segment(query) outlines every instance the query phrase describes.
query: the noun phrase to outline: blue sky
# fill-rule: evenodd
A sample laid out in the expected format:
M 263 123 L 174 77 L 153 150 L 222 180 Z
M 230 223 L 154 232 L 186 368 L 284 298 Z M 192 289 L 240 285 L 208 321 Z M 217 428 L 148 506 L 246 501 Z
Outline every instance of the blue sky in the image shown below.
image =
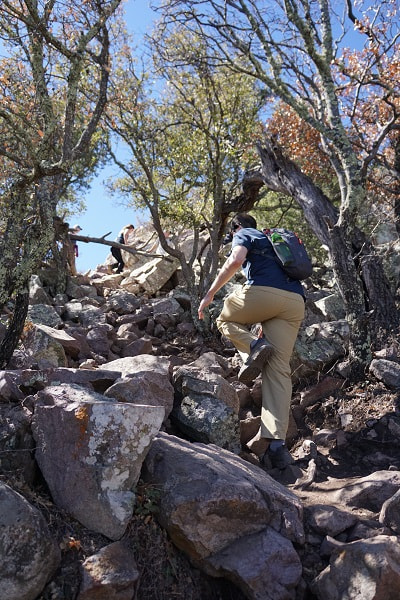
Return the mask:
M 87 208 L 84 213 L 76 214 L 69 219 L 70 225 L 79 224 L 82 228 L 80 234 L 92 237 L 101 237 L 110 232 L 106 239 L 110 241 L 114 240 L 124 225 L 132 223 L 136 226 L 146 221 L 146 215 L 138 213 L 121 205 L 116 196 L 111 197 L 105 188 L 104 181 L 112 175 L 117 173 L 117 167 L 110 165 L 101 171 L 92 184 L 91 189 L 87 191 L 84 200 Z M 138 44 L 146 31 L 150 29 L 155 14 L 151 11 L 148 0 L 127 0 L 125 9 L 127 25 L 134 37 L 134 42 Z M 76 265 L 79 272 L 85 272 L 104 262 L 109 252 L 109 247 L 101 244 L 78 242 L 79 255 L 76 261 Z

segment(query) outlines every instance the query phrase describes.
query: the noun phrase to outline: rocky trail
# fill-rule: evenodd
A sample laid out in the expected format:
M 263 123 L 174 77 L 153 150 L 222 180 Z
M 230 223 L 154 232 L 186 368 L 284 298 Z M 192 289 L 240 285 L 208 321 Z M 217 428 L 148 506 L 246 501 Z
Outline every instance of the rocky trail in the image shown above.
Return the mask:
M 308 285 L 307 314 L 293 354 L 293 400 L 287 444 L 296 462 L 283 470 L 261 468 L 256 458 L 245 447 L 258 428 L 260 416 L 260 381 L 250 387 L 237 383 L 238 355 L 223 339 L 202 337 L 191 324 L 188 299 L 174 267 L 154 257 L 116 276 L 104 264 L 88 274 L 71 278 L 65 295 L 52 294 L 52 272 L 44 271 L 31 281 L 29 318 L 23 340 L 7 370 L 0 372 L 0 511 L 2 522 L 0 537 L 0 600 L 166 600 L 184 598 L 188 600 L 336 600 L 340 599 L 393 600 L 400 598 L 400 412 L 400 353 L 395 335 L 374 357 L 365 379 L 354 384 L 346 380 L 346 324 L 338 296 L 331 287 Z

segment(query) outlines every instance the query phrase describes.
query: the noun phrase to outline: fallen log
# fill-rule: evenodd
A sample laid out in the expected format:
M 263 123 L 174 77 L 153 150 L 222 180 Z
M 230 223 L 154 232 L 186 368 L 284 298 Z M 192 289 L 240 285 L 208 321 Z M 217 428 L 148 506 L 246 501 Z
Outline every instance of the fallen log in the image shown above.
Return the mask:
M 88 236 L 84 236 L 70 233 L 68 237 L 72 240 L 80 241 L 86 243 L 97 243 L 113 247 L 119 248 L 128 252 L 132 254 L 137 254 L 147 256 L 153 258 L 162 258 L 171 262 L 174 260 L 164 255 L 152 253 L 148 253 L 144 251 L 138 250 L 134 247 L 119 243 L 114 241 L 110 241 L 105 239 L 111 232 L 109 232 L 98 238 Z

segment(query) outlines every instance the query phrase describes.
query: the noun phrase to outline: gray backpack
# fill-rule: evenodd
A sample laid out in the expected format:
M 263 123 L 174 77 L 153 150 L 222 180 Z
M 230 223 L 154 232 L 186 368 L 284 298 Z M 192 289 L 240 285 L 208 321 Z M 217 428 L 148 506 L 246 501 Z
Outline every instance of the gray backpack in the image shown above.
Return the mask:
M 311 276 L 313 269 L 311 260 L 302 241 L 295 232 L 282 228 L 271 228 L 262 230 L 270 242 L 275 253 L 276 261 L 289 277 L 295 280 L 303 280 Z M 254 250 L 250 252 L 263 255 L 268 253 L 268 250 Z

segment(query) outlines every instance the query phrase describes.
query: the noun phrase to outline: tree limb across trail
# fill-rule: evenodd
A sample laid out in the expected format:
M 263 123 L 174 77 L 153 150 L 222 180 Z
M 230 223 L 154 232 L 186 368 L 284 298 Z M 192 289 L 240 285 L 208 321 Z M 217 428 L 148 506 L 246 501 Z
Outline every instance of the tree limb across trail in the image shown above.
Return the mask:
M 113 247 L 119 248 L 128 252 L 132 254 L 137 254 L 146 256 L 154 258 L 162 258 L 173 263 L 173 259 L 161 254 L 149 253 L 142 251 L 138 250 L 134 247 L 118 243 L 118 242 L 106 240 L 106 236 L 110 235 L 110 231 L 103 236 L 99 238 L 84 236 L 79 235 L 70 233 L 68 237 L 72 240 L 80 241 L 86 243 L 91 243 L 89 242 L 97 243 Z

